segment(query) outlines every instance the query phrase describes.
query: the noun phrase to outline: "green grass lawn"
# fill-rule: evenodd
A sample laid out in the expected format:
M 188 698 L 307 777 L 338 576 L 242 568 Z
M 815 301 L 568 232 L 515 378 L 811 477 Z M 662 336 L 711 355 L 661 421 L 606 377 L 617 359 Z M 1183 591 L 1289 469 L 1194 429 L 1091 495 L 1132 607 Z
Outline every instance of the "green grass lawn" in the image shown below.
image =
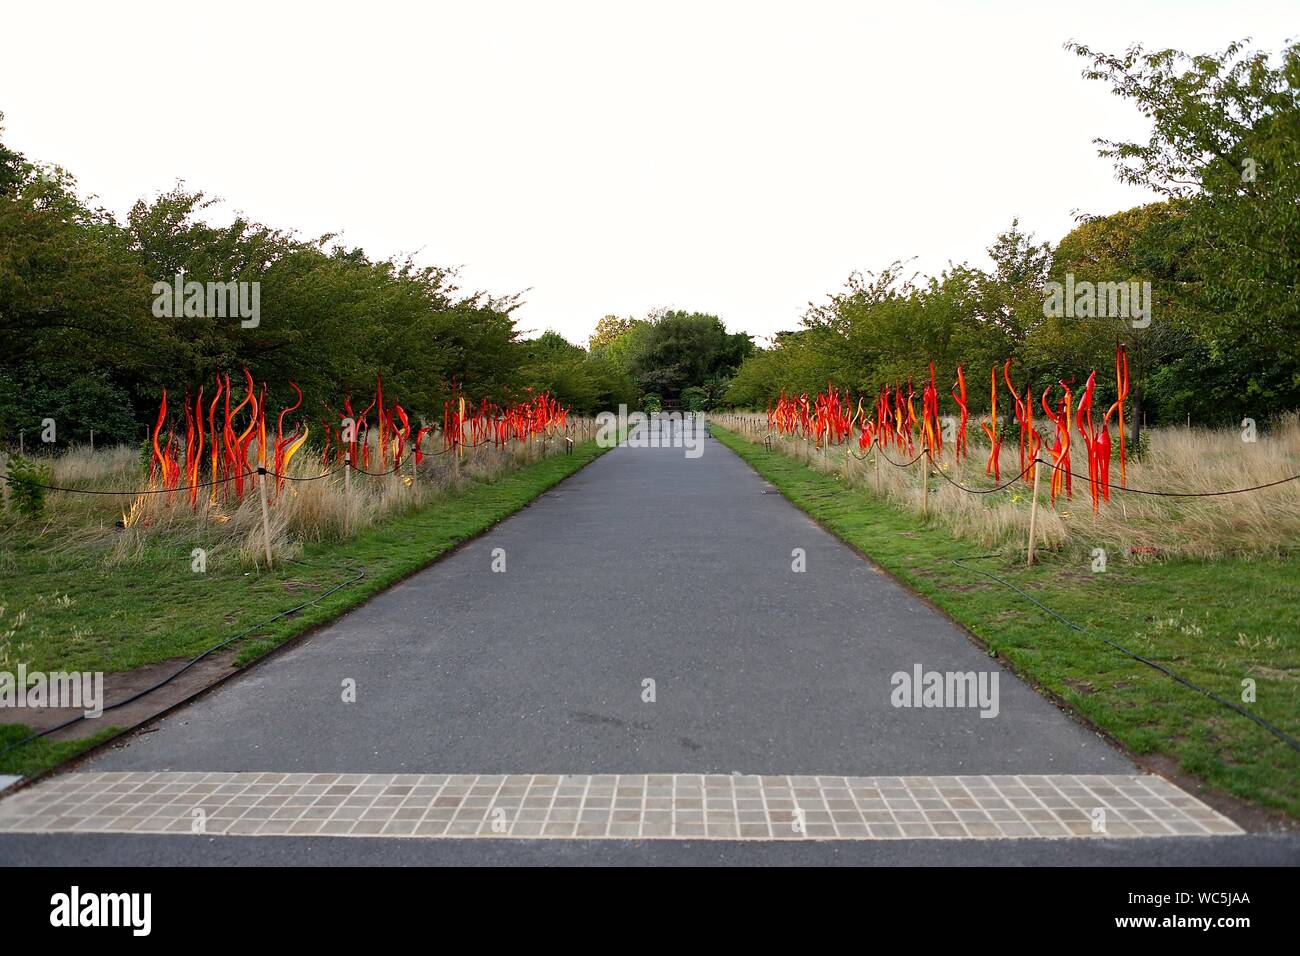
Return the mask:
M 22 743 L 0 756 L 0 772 L 22 776 L 33 776 L 81 753 L 104 740 L 109 739 L 119 732 L 120 728 L 111 725 L 100 729 L 90 738 L 61 741 L 52 741 L 41 737 L 22 744 L 32 733 L 29 727 L 15 724 L 0 724 L 0 751 Z
M 417 511 L 373 525 L 346 542 L 305 546 L 299 563 L 284 564 L 269 572 L 249 572 L 233 561 L 194 574 L 188 553 L 171 548 L 148 552 L 142 561 L 109 569 L 88 563 L 76 550 L 14 548 L 5 558 L 4 580 L 0 592 L 0 635 L 8 634 L 8 670 L 23 662 L 29 670 L 123 671 L 175 657 L 191 656 L 353 578 L 364 568 L 364 576 L 296 613 L 257 630 L 239 644 L 238 664 L 246 664 L 293 636 L 332 619 L 516 511 L 606 451 L 591 441 L 576 447 L 571 455 L 553 455 L 489 482 L 473 482 Z M 0 756 L 0 772 L 29 774 L 67 759 L 95 741 L 34 742 Z M 28 733 L 25 728 L 0 725 L 0 750 Z
M 1112 559 L 1106 573 L 1093 573 L 1088 562 L 1041 551 L 1035 568 L 1025 568 L 1023 552 L 967 562 L 1007 579 L 1089 633 L 1079 633 L 1058 622 L 1008 588 L 952 562 L 981 552 L 947 532 L 876 498 L 869 490 L 846 490 L 841 482 L 714 424 L 713 435 L 735 451 L 801 509 L 964 625 L 1027 679 L 1053 693 L 1136 754 L 1165 754 L 1185 771 L 1236 797 L 1300 817 L 1300 754 L 1258 725 L 1102 643 L 1101 636 L 1173 669 L 1196 684 L 1240 703 L 1244 678 L 1255 680 L 1257 701 L 1244 705 L 1294 737 L 1300 736 L 1300 562 L 1268 560 L 1184 561 L 1125 563 Z

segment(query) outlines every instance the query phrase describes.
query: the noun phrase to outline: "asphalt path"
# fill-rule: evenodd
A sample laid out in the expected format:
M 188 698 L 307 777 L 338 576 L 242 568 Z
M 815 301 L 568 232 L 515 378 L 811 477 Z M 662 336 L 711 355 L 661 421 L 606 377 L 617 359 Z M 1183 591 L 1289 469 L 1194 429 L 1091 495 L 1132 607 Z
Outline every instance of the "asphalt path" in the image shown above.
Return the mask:
M 90 764 L 88 769 L 300 772 L 930 774 L 1134 773 L 1131 762 L 988 658 L 960 629 L 808 519 L 728 449 L 710 438 L 697 459 L 672 448 L 617 448 L 469 545 Z M 891 702 L 893 673 L 926 670 L 999 672 L 998 716 L 983 719 L 976 708 L 895 708 Z M 355 681 L 356 702 L 343 702 L 344 681 Z M 803 549 L 806 571 L 794 571 L 795 549 Z

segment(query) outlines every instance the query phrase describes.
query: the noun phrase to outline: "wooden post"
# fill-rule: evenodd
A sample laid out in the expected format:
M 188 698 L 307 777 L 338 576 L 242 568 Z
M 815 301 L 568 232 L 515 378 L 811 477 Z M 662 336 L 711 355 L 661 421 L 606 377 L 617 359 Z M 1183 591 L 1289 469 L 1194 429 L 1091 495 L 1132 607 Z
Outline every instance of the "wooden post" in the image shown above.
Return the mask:
M 344 524 L 345 538 L 350 532 L 351 490 L 352 457 L 350 450 L 345 453 L 345 505 Z
M 90 449 L 92 453 L 94 450 L 94 430 L 90 428 Z
M 1034 477 L 1031 504 L 1031 510 L 1027 556 L 1027 565 L 1032 566 L 1034 562 L 1036 531 L 1036 518 L 1038 507 L 1038 497 L 1039 475 L 1041 468 L 1041 462 L 1036 461 L 1033 465 Z
M 928 516 L 929 480 L 929 459 L 928 452 L 923 452 L 920 458 L 923 487 L 923 516 Z
M 878 440 L 875 447 L 875 462 L 876 484 L 876 489 L 878 497 L 882 496 L 881 477 L 881 449 Z
M 268 506 L 265 483 L 266 471 L 265 467 L 258 467 L 258 488 L 264 537 L 265 551 L 268 570 L 272 565 L 272 553 L 269 523 Z

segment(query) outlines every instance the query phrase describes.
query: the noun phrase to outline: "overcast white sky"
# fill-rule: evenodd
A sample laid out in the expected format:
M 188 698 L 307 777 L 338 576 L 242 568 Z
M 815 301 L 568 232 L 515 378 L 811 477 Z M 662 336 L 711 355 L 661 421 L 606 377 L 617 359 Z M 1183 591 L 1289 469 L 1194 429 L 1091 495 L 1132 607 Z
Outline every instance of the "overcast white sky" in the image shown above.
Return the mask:
M 984 248 L 1012 218 L 1053 242 L 1072 227 L 1072 210 L 1106 214 L 1149 198 L 1117 183 L 1090 139 L 1146 135 L 1133 109 L 1079 76 L 1083 61 L 1061 49 L 1068 38 L 1115 53 L 1134 41 L 1204 53 L 1245 35 L 1272 51 L 1300 31 L 1295 0 L 1280 2 L 892 3 L 533 2 L 395 3 L 40 3 L 6 3 L 0 40 L 0 109 L 6 113 L 7 143 L 37 160 L 59 162 L 115 212 L 182 179 L 261 221 L 312 235 L 332 230 L 379 257 L 413 251 L 422 262 L 463 266 L 464 284 L 500 293 L 528 289 L 520 324 L 538 332 L 550 327 L 582 342 L 602 314 L 640 315 L 656 305 L 710 311 L 756 336 L 795 326 L 807 303 L 840 286 L 847 273 L 911 256 L 929 273 L 952 261 L 985 262 Z

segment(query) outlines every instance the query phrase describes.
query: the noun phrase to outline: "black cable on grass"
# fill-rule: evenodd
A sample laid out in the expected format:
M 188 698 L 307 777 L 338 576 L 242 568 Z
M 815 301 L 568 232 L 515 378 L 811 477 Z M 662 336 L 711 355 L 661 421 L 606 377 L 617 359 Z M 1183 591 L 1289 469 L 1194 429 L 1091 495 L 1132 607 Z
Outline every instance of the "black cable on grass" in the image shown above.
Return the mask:
M 1178 683 L 1222 705 L 1251 720 L 1278 738 L 1294 750 L 1300 751 L 1300 742 L 1275 725 L 1242 706 L 1198 685 L 1166 666 L 1136 653 L 1109 639 L 1096 634 L 1062 616 L 1010 581 L 983 569 L 964 564 L 963 561 L 987 559 L 1002 556 L 995 554 L 952 558 L 953 563 L 962 568 L 985 576 L 1016 592 L 1059 622 L 1079 633 L 1089 634 L 1121 653 L 1164 674 Z
M 337 584 L 311 600 L 281 612 L 266 620 L 248 628 L 208 648 L 168 676 L 120 701 L 104 707 L 105 712 L 133 702 L 163 687 L 210 655 L 235 642 L 281 619 L 291 615 L 319 602 L 343 588 L 360 581 L 367 573 L 364 565 L 350 578 Z M 29 736 L 12 744 L 0 751 L 0 757 L 35 740 L 64 729 L 86 719 L 83 713 L 60 724 Z M 297 561 L 291 562 L 306 567 L 320 567 Z

